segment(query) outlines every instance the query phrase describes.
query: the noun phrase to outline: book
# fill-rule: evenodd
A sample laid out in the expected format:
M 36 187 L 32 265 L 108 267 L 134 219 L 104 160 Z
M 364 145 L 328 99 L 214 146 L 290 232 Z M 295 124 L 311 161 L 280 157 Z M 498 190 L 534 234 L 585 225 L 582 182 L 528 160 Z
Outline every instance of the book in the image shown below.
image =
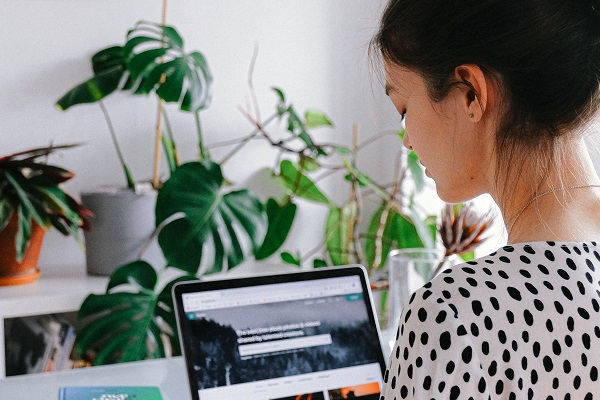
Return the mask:
M 44 371 L 59 371 L 67 369 L 70 369 L 70 354 L 74 345 L 75 335 L 75 331 L 73 326 L 63 318 L 54 314 L 40 316 L 38 319 L 41 325 L 45 328 L 46 332 L 50 334 L 52 338 L 52 347 L 51 358 Z
M 6 376 L 10 376 L 53 371 L 59 371 L 72 368 L 72 363 L 70 356 L 75 342 L 75 329 L 73 325 L 60 315 L 54 314 L 11 318 L 5 320 L 5 360 Z
M 12 376 L 33 373 L 38 373 L 46 371 L 50 363 L 55 342 L 53 336 L 33 317 L 25 317 L 5 320 L 5 327 L 6 331 L 5 340 L 5 360 L 6 376 Z
M 70 386 L 59 388 L 58 400 L 161 400 L 163 399 L 159 388 L 154 386 Z

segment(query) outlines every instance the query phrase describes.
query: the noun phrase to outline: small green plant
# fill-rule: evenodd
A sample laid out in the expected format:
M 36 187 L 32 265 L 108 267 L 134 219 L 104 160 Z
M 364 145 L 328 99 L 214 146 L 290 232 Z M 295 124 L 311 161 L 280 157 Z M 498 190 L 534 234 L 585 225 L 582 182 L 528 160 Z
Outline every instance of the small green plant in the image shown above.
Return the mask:
M 83 246 L 79 233 L 79 228 L 88 228 L 90 212 L 62 189 L 60 185 L 74 176 L 72 172 L 60 167 L 48 164 L 47 159 L 49 155 L 57 151 L 73 147 L 76 145 L 64 145 L 35 148 L 0 157 L 0 230 L 4 229 L 10 220 L 15 214 L 18 221 L 18 231 L 15 244 L 16 248 L 17 261 L 21 262 L 29 243 L 32 226 L 35 222 L 46 230 L 53 227 L 65 235 L 71 235 Z

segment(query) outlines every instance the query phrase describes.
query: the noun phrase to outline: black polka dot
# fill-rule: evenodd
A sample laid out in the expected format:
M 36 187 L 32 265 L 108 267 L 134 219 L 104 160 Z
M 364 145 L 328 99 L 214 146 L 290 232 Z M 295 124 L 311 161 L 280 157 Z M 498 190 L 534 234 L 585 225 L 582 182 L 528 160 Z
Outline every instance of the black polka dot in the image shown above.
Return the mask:
M 527 325 L 532 326 L 534 322 L 534 320 L 533 316 L 529 310 L 524 310 L 524 318 Z
M 551 372 L 553 368 L 553 362 L 551 358 L 549 356 L 545 356 L 543 359 L 543 364 L 546 371 L 547 372 Z
M 435 322 L 439 324 L 443 323 L 446 319 L 447 315 L 446 311 L 442 310 L 441 310 L 436 317 Z
M 569 280 L 570 279 L 570 275 L 564 270 L 562 269 L 558 269 L 557 272 L 559 276 L 565 280 Z
M 537 295 L 539 292 L 537 288 L 532 284 L 530 282 L 526 282 L 525 285 L 525 286 L 529 292 L 535 295 Z
M 471 303 L 473 312 L 476 316 L 479 316 L 483 311 L 482 305 L 480 301 L 478 300 L 476 300 Z
M 538 270 L 544 274 L 545 275 L 549 275 L 550 273 L 547 267 L 541 264 L 538 264 Z
M 481 346 L 482 348 L 482 352 L 484 355 L 488 355 L 490 350 L 489 343 L 487 341 L 483 341 Z
M 521 269 L 520 271 L 519 269 L 519 273 L 524 277 L 528 279 L 532 278 L 531 277 L 531 273 L 527 270 L 525 269 Z
M 553 353 L 558 356 L 559 355 L 560 355 L 562 351 L 559 341 L 555 339 L 552 343 L 552 345 Z
M 432 380 L 431 376 L 427 375 L 429 376 L 426 376 L 423 382 L 423 387 L 425 390 L 429 390 L 431 388 Z
M 471 346 L 467 346 L 463 351 L 462 354 L 462 358 L 463 362 L 467 364 L 471 361 L 472 357 L 472 350 Z
M 439 343 L 440 341 L 440 348 L 443 350 L 447 350 L 450 348 L 451 344 L 451 337 L 450 333 L 446 331 L 447 332 L 443 332 L 440 336 Z
M 482 377 L 481 377 L 478 383 L 478 390 L 480 393 L 484 393 L 487 387 L 485 379 Z
M 562 292 L 565 297 L 570 301 L 574 300 L 573 299 L 573 296 L 571 292 L 567 287 L 563 286 L 562 285 L 561 290 Z
M 487 315 L 484 319 L 484 324 L 486 329 L 488 330 L 492 330 L 493 326 L 493 324 L 492 319 L 488 316 Z
M 488 374 L 493 377 L 494 376 L 496 375 L 497 371 L 497 363 L 496 361 L 492 361 L 489 366 L 488 369 Z
M 521 301 L 522 299 L 521 294 L 519 290 L 513 287 L 509 286 L 507 289 L 510 296 L 514 299 L 518 301 Z
M 567 374 L 569 374 L 571 371 L 571 365 L 569 361 L 567 360 L 566 359 L 563 363 L 563 371 Z
M 509 324 L 513 324 L 515 320 L 515 318 L 513 312 L 511 310 L 507 310 L 506 313 L 506 317 Z
M 587 320 L 591 317 L 590 316 L 587 310 L 581 307 L 580 306 L 577 310 L 578 314 L 584 319 Z

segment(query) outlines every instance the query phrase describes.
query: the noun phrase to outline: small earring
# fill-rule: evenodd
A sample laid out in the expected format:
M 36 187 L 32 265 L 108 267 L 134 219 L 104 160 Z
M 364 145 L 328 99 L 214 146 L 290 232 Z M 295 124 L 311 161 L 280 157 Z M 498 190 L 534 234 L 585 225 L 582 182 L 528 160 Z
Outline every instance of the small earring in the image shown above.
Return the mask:
M 474 118 L 474 114 L 472 111 L 469 115 L 469 118 Z

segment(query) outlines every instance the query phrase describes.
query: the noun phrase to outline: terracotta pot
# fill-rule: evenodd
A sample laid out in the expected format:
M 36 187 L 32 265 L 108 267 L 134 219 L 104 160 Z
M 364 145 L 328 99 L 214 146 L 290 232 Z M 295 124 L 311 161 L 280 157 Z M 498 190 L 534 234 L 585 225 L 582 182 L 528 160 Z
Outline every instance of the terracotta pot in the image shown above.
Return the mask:
M 13 214 L 7 226 L 0 233 L 0 286 L 5 286 L 25 284 L 33 282 L 39 277 L 41 273 L 37 267 L 44 235 L 45 231 L 39 224 L 33 222 L 29 246 L 26 250 L 23 260 L 19 263 L 16 259 L 15 239 L 18 228 L 18 222 L 16 214 Z

